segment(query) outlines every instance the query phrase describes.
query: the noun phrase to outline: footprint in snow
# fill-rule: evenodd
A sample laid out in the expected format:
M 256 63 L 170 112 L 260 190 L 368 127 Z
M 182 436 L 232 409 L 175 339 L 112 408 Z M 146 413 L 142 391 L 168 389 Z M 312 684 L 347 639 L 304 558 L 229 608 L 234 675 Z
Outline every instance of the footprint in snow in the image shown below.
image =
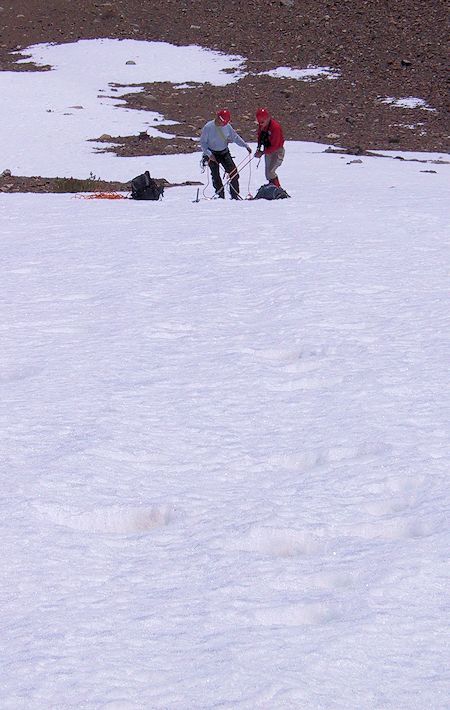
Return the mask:
M 433 533 L 433 525 L 423 522 L 415 518 L 409 518 L 399 517 L 390 519 L 354 524 L 347 526 L 344 533 L 347 537 L 359 538 L 370 541 L 374 540 L 395 541 L 413 539 L 425 537 Z
M 288 604 L 257 609 L 252 612 L 252 616 L 255 622 L 261 626 L 289 626 L 293 627 L 298 626 L 323 624 L 336 619 L 338 616 L 337 610 L 325 603 L 317 602 L 316 603 Z
M 279 558 L 285 558 L 309 555 L 321 552 L 324 548 L 323 540 L 316 534 L 311 534 L 304 531 L 291 528 L 279 528 L 259 526 L 253 526 L 246 535 L 235 541 L 230 545 L 234 548 L 242 551 Z
M 322 360 L 334 354 L 335 350 L 325 347 L 313 348 L 300 349 L 290 348 L 269 348 L 259 349 L 249 348 L 244 350 L 243 352 L 252 356 L 259 361 L 275 365 L 287 366 L 306 365 L 314 364 L 319 366 Z
M 269 460 L 270 464 L 284 470 L 306 471 L 318 466 L 331 465 L 369 463 L 381 455 L 385 455 L 389 448 L 387 445 L 375 444 L 367 444 L 349 445 L 343 444 L 333 446 L 306 450 L 293 453 L 288 453 L 272 456 Z
M 58 506 L 40 506 L 37 510 L 40 517 L 54 523 L 80 532 L 114 534 L 128 534 L 149 532 L 155 528 L 166 526 L 170 523 L 173 517 L 173 513 L 169 506 L 161 505 L 148 507 L 124 507 L 118 506 L 99 508 L 87 512 L 73 513 Z
M 339 376 L 335 377 L 314 377 L 310 376 L 294 380 L 277 383 L 269 382 L 265 384 L 268 391 L 275 392 L 292 392 L 304 390 L 309 390 L 328 389 L 343 382 L 343 377 Z
M 0 382 L 6 383 L 11 382 L 15 382 L 31 378 L 40 374 L 43 370 L 43 368 L 39 368 L 29 365 L 0 365 Z

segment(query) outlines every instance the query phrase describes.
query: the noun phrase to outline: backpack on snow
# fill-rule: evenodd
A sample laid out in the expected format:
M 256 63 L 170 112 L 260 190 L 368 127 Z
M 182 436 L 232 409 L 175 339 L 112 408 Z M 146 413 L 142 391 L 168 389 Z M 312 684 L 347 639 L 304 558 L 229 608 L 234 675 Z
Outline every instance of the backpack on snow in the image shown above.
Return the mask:
M 255 199 L 264 199 L 269 200 L 284 199 L 290 197 L 286 191 L 282 188 L 278 187 L 271 183 L 260 186 L 254 198 Z
M 131 182 L 131 198 L 138 200 L 159 200 L 163 195 L 164 187 L 157 184 L 157 182 L 150 176 L 149 171 L 145 171 L 145 173 L 134 178 Z

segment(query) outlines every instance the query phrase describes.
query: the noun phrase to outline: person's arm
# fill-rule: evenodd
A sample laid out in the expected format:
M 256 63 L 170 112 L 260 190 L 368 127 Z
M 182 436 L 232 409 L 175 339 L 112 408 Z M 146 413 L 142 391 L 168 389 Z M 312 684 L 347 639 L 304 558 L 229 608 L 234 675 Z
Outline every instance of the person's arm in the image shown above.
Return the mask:
M 265 150 L 268 140 L 268 136 L 267 131 L 263 131 L 260 129 L 258 129 L 257 138 L 257 149 L 255 152 L 255 158 L 261 158 Z
M 228 137 L 229 142 L 231 142 L 235 143 L 240 146 L 245 148 L 249 153 L 251 152 L 251 148 L 249 146 L 235 130 L 230 124 L 228 124 L 229 130 L 229 139 Z
M 209 127 L 206 123 L 203 129 L 199 140 L 200 144 L 203 154 L 211 159 L 212 153 L 208 146 L 209 142 Z
M 269 142 L 268 137 L 268 131 L 258 130 L 257 141 L 257 152 L 262 153 L 264 152 Z

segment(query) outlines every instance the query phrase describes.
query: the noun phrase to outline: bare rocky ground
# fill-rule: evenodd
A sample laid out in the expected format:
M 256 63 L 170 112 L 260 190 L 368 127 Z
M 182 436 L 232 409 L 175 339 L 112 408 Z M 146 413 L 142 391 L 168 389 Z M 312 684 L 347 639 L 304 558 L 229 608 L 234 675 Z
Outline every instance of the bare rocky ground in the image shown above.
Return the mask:
M 446 39 L 447 5 L 439 0 L 321 0 L 265 0 L 228 3 L 202 0 L 170 0 L 144 5 L 138 0 L 113 0 L 109 2 L 49 0 L 0 0 L 0 70 L 24 71 L 34 69 L 30 64 L 16 65 L 17 55 L 13 53 L 39 42 L 66 42 L 102 37 L 168 41 L 177 45 L 194 44 L 246 57 L 249 74 L 239 82 L 223 87 L 197 85 L 184 89 L 176 89 L 169 83 L 145 84 L 142 93 L 128 95 L 128 105 L 137 108 L 158 111 L 177 123 L 163 129 L 174 134 L 173 140 L 151 139 L 145 136 L 115 136 L 116 151 L 118 155 L 147 155 L 198 150 L 192 138 L 221 105 L 232 110 L 234 127 L 248 140 L 255 139 L 254 111 L 260 105 L 266 105 L 282 123 L 287 139 L 315 141 L 324 144 L 332 144 L 354 153 L 370 150 L 404 150 L 446 152 L 448 148 L 448 90 L 446 71 Z M 330 67 L 340 72 L 340 79 L 307 82 L 259 76 L 259 72 L 282 66 L 305 69 L 308 65 Z M 433 110 L 399 108 L 380 102 L 381 97 L 411 97 L 423 99 Z
M 11 175 L 9 169 L 0 174 L 0 192 L 10 193 L 29 192 L 45 193 L 49 192 L 58 193 L 104 193 L 108 192 L 131 193 L 131 182 L 106 181 L 94 178 L 90 179 L 33 176 L 19 176 Z M 195 185 L 202 184 L 197 182 L 187 181 L 180 183 L 170 183 L 164 178 L 154 178 L 157 184 L 161 185 L 164 189 L 177 186 Z

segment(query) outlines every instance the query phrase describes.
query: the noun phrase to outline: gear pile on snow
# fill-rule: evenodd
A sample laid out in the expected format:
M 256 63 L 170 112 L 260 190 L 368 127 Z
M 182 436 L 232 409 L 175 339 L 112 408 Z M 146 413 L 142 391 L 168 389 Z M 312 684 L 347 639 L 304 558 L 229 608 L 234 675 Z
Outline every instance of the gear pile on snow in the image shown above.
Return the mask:
M 273 200 L 289 198 L 290 196 L 282 187 L 278 187 L 271 183 L 260 186 L 254 198 L 255 199 L 260 199 Z
M 159 185 L 150 175 L 148 170 L 144 173 L 134 178 L 131 182 L 131 198 L 137 200 L 159 200 L 163 195 L 164 191 L 164 187 Z

